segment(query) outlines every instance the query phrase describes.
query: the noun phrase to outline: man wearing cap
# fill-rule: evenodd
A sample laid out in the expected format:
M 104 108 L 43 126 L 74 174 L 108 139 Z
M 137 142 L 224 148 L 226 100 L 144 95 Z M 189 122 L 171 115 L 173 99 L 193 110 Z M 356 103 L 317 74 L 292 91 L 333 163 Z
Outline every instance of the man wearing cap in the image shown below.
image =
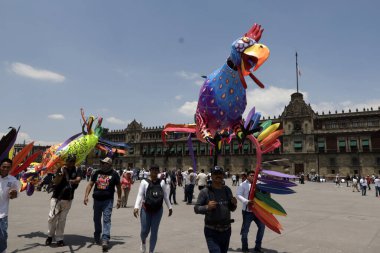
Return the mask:
M 188 170 L 188 171 L 185 182 L 185 199 L 187 203 L 185 204 L 189 205 L 193 204 L 192 203 L 193 196 L 196 179 L 196 175 L 193 171 L 193 169 L 191 166 Z
M 225 253 L 228 251 L 231 234 L 231 224 L 233 221 L 231 218 L 231 211 L 235 211 L 237 207 L 237 201 L 235 197 L 234 198 L 231 191 L 228 186 L 223 185 L 224 176 L 224 172 L 222 168 L 216 165 L 211 171 L 211 175 L 212 181 L 211 185 L 201 190 L 194 208 L 196 214 L 205 214 L 205 223 L 204 232 L 209 252 L 216 252 Z
M 45 242 L 46 245 L 51 245 L 54 236 L 58 247 L 64 246 L 64 230 L 67 216 L 69 211 L 71 207 L 72 201 L 74 197 L 74 193 L 80 182 L 82 177 L 81 170 L 76 168 L 75 164 L 76 162 L 76 156 L 72 154 L 69 154 L 65 162 L 65 164 L 62 168 L 58 169 L 55 178 L 55 185 L 50 203 L 50 209 L 48 221 L 48 237 Z
M 116 187 L 118 196 L 116 208 L 120 208 L 121 204 L 121 194 L 122 194 L 120 182 L 120 176 L 116 171 L 112 169 L 112 158 L 107 157 L 100 161 L 101 165 L 100 169 L 94 172 L 89 183 L 86 188 L 84 200 L 84 204 L 87 205 L 88 203 L 88 197 L 90 193 L 93 186 L 95 185 L 93 193 L 93 197 L 94 201 L 93 206 L 94 213 L 93 218 L 95 230 L 94 235 L 94 239 L 97 244 L 100 244 L 100 239 L 102 239 L 102 243 L 103 251 L 107 251 L 109 243 L 110 238 L 111 222 L 111 218 L 114 199 L 115 187 Z M 102 230 L 102 215 L 103 216 L 103 232 Z M 101 238 L 102 231 L 103 233 Z
M 256 237 L 254 252 L 263 252 L 261 248 L 262 241 L 264 234 L 265 230 L 265 226 L 255 215 L 248 207 L 253 204 L 253 200 L 249 200 L 249 194 L 254 177 L 255 171 L 250 171 L 246 180 L 241 183 L 237 190 L 237 196 L 238 200 L 242 202 L 243 206 L 242 209 L 242 213 L 243 221 L 240 234 L 241 234 L 242 250 L 244 252 L 249 252 L 248 243 L 248 235 L 250 226 L 253 220 L 256 224 L 258 229 Z

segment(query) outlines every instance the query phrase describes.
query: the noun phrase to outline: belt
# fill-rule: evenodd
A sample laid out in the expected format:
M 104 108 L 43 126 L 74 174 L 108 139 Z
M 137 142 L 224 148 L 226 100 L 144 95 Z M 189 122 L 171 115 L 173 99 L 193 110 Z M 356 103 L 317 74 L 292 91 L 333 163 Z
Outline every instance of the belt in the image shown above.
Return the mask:
M 210 229 L 215 230 L 219 232 L 223 232 L 226 231 L 231 228 L 231 225 L 209 225 L 205 224 L 205 227 Z

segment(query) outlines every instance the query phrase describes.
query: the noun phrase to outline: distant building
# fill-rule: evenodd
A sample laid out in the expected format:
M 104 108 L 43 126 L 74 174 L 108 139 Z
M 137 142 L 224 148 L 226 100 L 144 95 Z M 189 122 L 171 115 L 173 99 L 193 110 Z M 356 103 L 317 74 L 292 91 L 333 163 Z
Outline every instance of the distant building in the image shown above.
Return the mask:
M 271 119 L 273 123 L 279 122 L 285 133 L 281 139 L 282 146 L 270 154 L 264 155 L 264 160 L 284 159 L 285 158 L 290 160 L 289 174 L 308 173 L 331 177 L 338 173 L 342 176 L 357 174 L 365 175 L 370 174 L 380 174 L 380 108 L 363 108 L 362 110 L 321 113 L 314 112 L 310 105 L 306 104 L 301 93 L 295 93 L 291 95 L 291 100 L 279 117 Z M 146 127 L 134 120 L 123 130 L 106 130 L 104 138 L 114 141 L 124 142 L 133 145 L 126 156 L 117 157 L 114 162 L 116 168 L 126 168 L 131 167 L 147 168 L 152 164 L 157 164 L 164 168 L 180 168 L 187 169 L 192 163 L 187 145 L 187 136 L 183 134 L 169 134 L 167 144 L 163 144 L 161 137 L 163 126 Z M 255 150 L 248 140 L 240 149 L 237 141 L 233 140 L 230 144 L 223 147 L 222 152 L 217 163 L 233 173 L 255 168 Z M 210 145 L 192 138 L 198 168 L 208 170 L 213 164 L 213 157 L 210 153 Z M 95 151 L 95 156 L 100 156 L 100 154 Z M 284 168 L 277 168 L 278 171 Z
M 44 146 L 38 145 L 34 145 L 32 149 L 28 155 L 28 156 L 31 155 L 36 152 L 40 151 L 44 152 L 47 149 L 51 147 L 49 146 L 42 145 Z M 14 156 L 19 152 L 25 147 L 26 143 L 22 143 L 24 144 L 15 144 L 14 147 L 14 153 L 13 151 Z M 42 158 L 42 155 L 41 155 L 34 161 L 37 162 L 41 162 Z

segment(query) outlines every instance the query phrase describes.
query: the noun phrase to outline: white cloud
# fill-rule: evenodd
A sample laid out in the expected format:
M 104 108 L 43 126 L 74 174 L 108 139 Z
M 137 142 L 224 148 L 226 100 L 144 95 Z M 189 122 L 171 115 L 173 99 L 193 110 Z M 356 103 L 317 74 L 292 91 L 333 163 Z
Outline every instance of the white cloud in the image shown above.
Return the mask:
M 269 116 L 271 117 L 280 115 L 283 112 L 285 105 L 288 105 L 290 100 L 290 95 L 296 91 L 293 89 L 286 89 L 273 86 L 268 87 L 270 88 L 261 89 L 257 88 L 247 92 L 247 105 L 245 115 L 245 117 L 254 105 L 256 109 L 256 112 L 260 112 L 262 116 L 268 117 Z M 307 97 L 307 93 L 303 93 L 305 100 Z
M 108 117 L 106 120 L 108 123 L 118 125 L 126 125 L 127 123 L 127 122 L 122 120 L 115 117 Z
M 198 101 L 194 101 L 188 102 L 187 100 L 178 110 L 178 112 L 187 116 L 193 116 L 195 113 L 197 106 Z
M 178 72 L 177 71 L 177 75 L 185 79 L 189 80 L 193 80 L 198 78 L 201 76 L 197 73 L 191 72 L 187 72 L 183 70 Z
M 66 79 L 63 75 L 47 70 L 41 69 L 37 69 L 29 65 L 17 62 L 11 64 L 11 71 L 18 75 L 34 79 L 41 80 L 56 82 L 62 82 Z
M 189 72 L 183 70 L 176 73 L 179 77 L 180 77 L 186 80 L 193 81 L 196 85 L 200 86 L 205 82 L 199 73 Z
M 57 120 L 64 120 L 65 119 L 64 115 L 60 114 L 50 114 L 52 115 L 48 115 L 49 120 L 50 119 Z
M 182 95 L 176 95 L 175 98 L 177 100 L 181 100 L 182 99 Z
M 195 84 L 199 86 L 203 85 L 204 81 L 205 80 L 198 80 L 194 82 L 196 83 Z

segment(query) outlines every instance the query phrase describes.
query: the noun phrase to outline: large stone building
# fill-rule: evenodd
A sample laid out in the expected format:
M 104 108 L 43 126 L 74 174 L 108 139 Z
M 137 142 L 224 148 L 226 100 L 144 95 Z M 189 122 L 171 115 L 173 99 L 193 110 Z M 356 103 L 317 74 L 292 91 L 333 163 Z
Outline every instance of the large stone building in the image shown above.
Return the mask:
M 297 174 L 302 172 L 307 173 L 316 173 L 329 177 L 338 173 L 342 175 L 351 174 L 380 174 L 380 110 L 372 108 L 345 112 L 332 112 L 317 114 L 304 100 L 302 94 L 297 92 L 291 95 L 291 100 L 279 117 L 271 119 L 274 123 L 280 122 L 285 134 L 281 138 L 282 146 L 273 152 L 264 156 L 264 160 L 289 159 L 290 163 L 289 172 Z M 165 168 L 187 168 L 193 164 L 189 154 L 186 135 L 182 134 L 169 134 L 166 146 L 160 137 L 164 126 L 146 127 L 134 120 L 123 130 L 107 130 L 104 137 L 109 140 L 129 143 L 133 148 L 129 149 L 127 156 L 120 156 L 115 159 L 115 168 L 135 167 L 146 168 L 153 164 L 157 164 Z M 233 173 L 254 168 L 255 164 L 255 151 L 252 145 L 247 141 L 240 149 L 236 140 L 233 140 L 230 144 L 223 147 L 217 163 Z M 213 157 L 210 153 L 210 146 L 193 138 L 192 140 L 198 168 L 209 169 L 213 164 Z

